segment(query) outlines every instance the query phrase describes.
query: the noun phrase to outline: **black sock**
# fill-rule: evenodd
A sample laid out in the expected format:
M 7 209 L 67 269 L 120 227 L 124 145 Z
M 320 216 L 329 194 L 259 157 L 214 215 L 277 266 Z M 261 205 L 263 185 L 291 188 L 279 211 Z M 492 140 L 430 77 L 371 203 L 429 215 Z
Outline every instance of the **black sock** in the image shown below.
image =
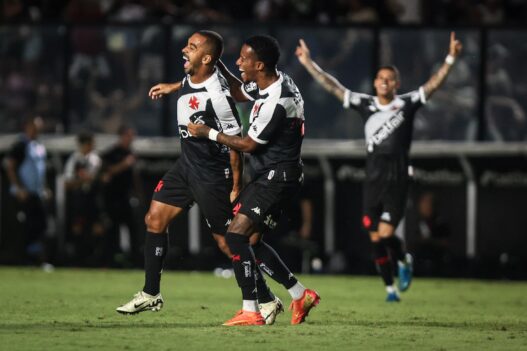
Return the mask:
M 261 241 L 252 246 L 255 255 L 256 261 L 259 266 L 261 271 L 266 273 L 273 279 L 282 285 L 287 289 L 289 289 L 297 283 L 297 280 L 281 259 L 275 250 L 265 242 Z
M 155 234 L 157 233 L 146 232 L 144 256 L 145 260 L 145 283 L 143 291 L 151 295 L 157 295 L 160 291 L 160 287 L 161 273 L 163 266 L 164 259 L 167 253 L 168 247 L 168 237 L 167 233 Z
M 385 245 L 387 247 L 392 251 L 393 255 L 394 258 L 399 261 L 403 261 L 405 260 L 405 256 L 402 245 L 402 241 L 394 234 L 392 234 L 392 235 L 386 238 L 382 238 L 381 240 Z
M 256 283 L 256 287 L 257 299 L 260 304 L 269 302 L 274 301 L 274 296 L 267 284 L 265 279 L 262 273 L 258 267 L 258 265 L 254 265 L 255 269 L 253 271 Z
M 249 238 L 244 235 L 228 232 L 225 236 L 226 242 L 230 250 L 233 255 L 232 260 L 234 271 L 238 285 L 242 291 L 242 296 L 243 300 L 257 300 L 256 287 L 256 281 L 253 272 L 256 265 L 254 261 L 254 257 L 249 242 Z
M 394 282 L 393 275 L 393 271 L 391 259 L 389 256 L 388 251 L 386 247 L 382 241 L 377 242 L 373 242 L 374 261 L 376 265 L 377 269 L 381 276 L 386 286 L 391 286 Z

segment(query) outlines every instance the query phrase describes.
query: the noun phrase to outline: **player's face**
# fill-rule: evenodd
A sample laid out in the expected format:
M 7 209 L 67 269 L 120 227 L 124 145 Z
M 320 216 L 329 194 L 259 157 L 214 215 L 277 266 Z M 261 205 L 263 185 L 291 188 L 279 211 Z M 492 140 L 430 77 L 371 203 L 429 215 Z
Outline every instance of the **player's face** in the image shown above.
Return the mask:
M 378 72 L 376 77 L 374 81 L 374 85 L 377 95 L 383 97 L 393 97 L 395 94 L 399 86 L 399 82 L 396 76 L 395 72 L 389 69 L 380 69 Z
M 204 49 L 204 45 L 206 38 L 198 33 L 194 33 L 188 40 L 187 44 L 182 50 L 184 62 L 184 72 L 192 76 L 202 64 L 202 59 L 205 54 Z
M 257 80 L 256 79 L 256 73 L 258 72 L 259 62 L 256 55 L 254 51 L 251 47 L 244 44 L 241 49 L 240 56 L 236 62 L 236 66 L 237 65 L 241 74 L 242 81 L 245 83 Z

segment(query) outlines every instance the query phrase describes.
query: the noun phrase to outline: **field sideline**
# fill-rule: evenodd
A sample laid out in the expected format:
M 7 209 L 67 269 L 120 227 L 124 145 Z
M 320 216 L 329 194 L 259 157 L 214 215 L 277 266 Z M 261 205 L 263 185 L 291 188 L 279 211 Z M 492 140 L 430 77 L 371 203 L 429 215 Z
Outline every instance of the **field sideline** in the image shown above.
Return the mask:
M 304 325 L 289 326 L 290 312 L 279 316 L 274 326 L 228 328 L 220 325 L 241 306 L 240 294 L 234 279 L 217 278 L 211 273 L 164 272 L 162 288 L 165 305 L 161 313 L 145 312 L 135 316 L 123 316 L 115 313 L 115 307 L 131 298 L 142 286 L 143 271 L 59 269 L 49 274 L 37 269 L 0 267 L 0 297 L 5 306 L 0 310 L 0 350 L 186 350 L 267 350 L 527 350 L 527 282 L 417 279 L 400 304 L 386 304 L 380 280 L 376 277 L 322 276 L 302 276 L 304 284 L 316 289 L 322 297 L 321 303 L 312 313 Z M 287 305 L 291 301 L 286 291 L 275 284 L 270 285 Z

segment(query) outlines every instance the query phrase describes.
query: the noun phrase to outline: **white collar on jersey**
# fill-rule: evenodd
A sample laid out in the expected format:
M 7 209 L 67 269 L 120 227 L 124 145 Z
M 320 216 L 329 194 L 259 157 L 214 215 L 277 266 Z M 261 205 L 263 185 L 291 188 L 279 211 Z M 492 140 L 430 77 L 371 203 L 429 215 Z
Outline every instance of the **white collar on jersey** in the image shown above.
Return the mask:
M 278 73 L 279 78 L 278 80 L 274 82 L 265 89 L 263 90 L 259 89 L 259 95 L 265 95 L 276 88 L 276 87 L 281 85 L 283 81 L 283 76 L 281 72 L 280 71 L 276 72 Z
M 384 105 L 380 104 L 378 97 L 374 97 L 374 102 L 376 106 L 379 111 L 388 111 L 394 109 L 394 107 L 399 108 L 402 106 L 403 102 L 404 101 L 397 96 L 388 104 Z
M 209 84 L 215 77 L 217 72 L 217 68 L 214 68 L 214 70 L 210 77 L 208 78 L 204 81 L 200 83 L 192 83 L 191 78 L 190 80 L 190 75 L 187 75 L 187 81 L 190 87 L 194 89 L 198 89 L 203 88 Z

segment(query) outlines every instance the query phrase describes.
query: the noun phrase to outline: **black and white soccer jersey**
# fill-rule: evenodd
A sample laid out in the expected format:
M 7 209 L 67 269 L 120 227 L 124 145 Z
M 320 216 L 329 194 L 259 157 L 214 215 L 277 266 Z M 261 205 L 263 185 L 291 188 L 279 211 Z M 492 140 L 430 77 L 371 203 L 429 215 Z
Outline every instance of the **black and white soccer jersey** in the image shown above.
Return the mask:
M 377 231 L 379 221 L 391 224 L 396 227 L 404 214 L 408 185 L 408 155 L 412 137 L 414 117 L 417 109 L 427 102 L 423 87 L 417 90 L 404 95 L 396 96 L 392 102 L 386 105 L 381 105 L 377 97 L 345 91 L 344 108 L 352 107 L 358 111 L 365 123 L 365 137 L 367 148 L 366 171 L 367 177 L 364 183 L 363 205 L 364 209 L 363 226 L 369 231 Z
M 250 161 L 256 176 L 258 176 L 275 169 L 301 169 L 301 147 L 304 134 L 304 103 L 301 95 L 297 87 L 291 78 L 283 73 L 279 73 L 279 79 L 264 90 L 259 90 L 254 82 L 243 85 L 242 90 L 246 97 L 254 102 L 250 115 L 248 136 L 261 145 L 251 156 Z
M 188 76 L 183 79 L 181 88 L 178 92 L 177 107 L 177 120 L 181 143 L 181 160 L 196 177 L 203 179 L 218 179 L 218 176 L 230 179 L 231 175 L 229 148 L 216 142 L 206 139 L 192 137 L 187 130 L 188 123 L 203 124 L 229 135 L 238 135 L 241 131 L 240 120 L 232 98 L 231 98 L 228 85 L 224 77 L 217 70 L 205 81 L 198 84 L 193 84 Z
M 356 93 L 346 90 L 343 105 L 346 108 L 352 108 L 358 111 L 365 124 L 365 138 L 368 154 L 376 153 L 385 154 L 406 154 L 409 150 L 412 138 L 414 116 L 418 108 L 426 103 L 426 96 L 422 87 L 417 90 L 403 95 L 396 96 L 392 102 L 386 105 L 381 105 L 377 97 Z

